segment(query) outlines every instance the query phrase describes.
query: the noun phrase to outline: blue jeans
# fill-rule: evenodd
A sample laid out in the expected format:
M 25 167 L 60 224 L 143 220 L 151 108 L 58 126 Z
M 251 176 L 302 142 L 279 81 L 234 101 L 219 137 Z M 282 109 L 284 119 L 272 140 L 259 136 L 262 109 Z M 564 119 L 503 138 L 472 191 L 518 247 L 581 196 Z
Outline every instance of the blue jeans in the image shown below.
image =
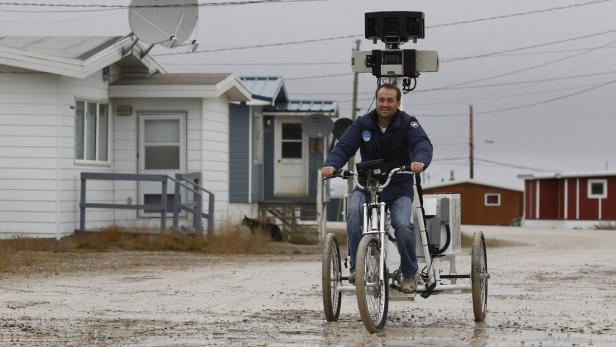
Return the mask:
M 415 228 L 412 222 L 412 199 L 406 195 L 385 203 L 390 212 L 391 224 L 395 231 L 395 237 L 397 241 L 401 260 L 401 269 L 402 275 L 406 278 L 410 277 L 416 273 L 418 269 L 416 250 Z M 363 213 L 362 205 L 366 200 L 366 194 L 358 190 L 354 190 L 352 195 L 350 204 L 347 207 L 347 233 L 349 249 L 351 260 L 350 268 L 351 272 L 355 272 L 356 255 L 359 244 L 362 237 Z

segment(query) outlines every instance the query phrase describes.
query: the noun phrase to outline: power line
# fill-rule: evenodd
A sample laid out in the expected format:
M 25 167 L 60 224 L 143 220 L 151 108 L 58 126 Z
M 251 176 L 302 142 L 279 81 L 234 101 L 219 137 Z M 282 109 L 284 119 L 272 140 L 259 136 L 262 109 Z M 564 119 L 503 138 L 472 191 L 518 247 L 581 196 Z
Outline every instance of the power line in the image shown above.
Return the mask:
M 523 81 L 506 82 L 480 85 L 462 86 L 447 88 L 442 88 L 438 90 L 463 89 L 470 89 L 487 88 L 507 86 L 529 84 L 549 82 L 582 78 L 607 75 L 616 73 L 616 70 L 611 70 L 609 71 L 586 74 L 558 77 L 542 79 L 527 80 Z
M 609 71 L 560 77 L 509 82 L 479 85 L 462 86 L 446 88 L 432 89 L 430 91 L 450 90 L 473 89 L 487 88 L 507 86 L 542 83 L 556 81 L 576 79 L 607 75 L 616 73 L 616 70 L 609 70 Z M 294 95 L 348 95 L 349 92 L 334 93 L 320 92 L 303 92 L 301 93 L 294 93 Z M 502 96 L 478 99 L 471 99 L 474 100 L 488 100 L 498 98 L 504 98 L 512 96 L 519 96 L 532 94 L 536 94 L 538 92 L 529 92 L 531 93 L 513 94 L 509 94 Z M 560 88 L 541 91 L 542 93 L 555 91 L 559 91 L 573 88 Z M 375 94 L 373 92 L 360 92 L 360 94 L 369 95 Z M 361 98 L 362 101 L 371 100 L 372 96 L 369 98 Z M 470 99 L 463 99 L 455 102 L 466 102 Z M 339 101 L 341 103 L 350 102 L 350 99 Z M 437 104 L 447 103 L 447 101 L 434 102 Z M 420 104 L 414 104 L 415 106 L 420 105 L 424 105 L 425 103 Z M 594 83 L 590 85 L 595 85 Z
M 351 73 L 340 73 L 336 74 L 325 74 L 321 75 L 301 76 L 295 77 L 285 78 L 285 81 L 302 80 L 312 79 L 329 78 L 345 76 L 349 76 L 353 74 Z
M 496 109 L 485 111 L 478 111 L 474 114 L 482 115 L 491 114 L 527 108 L 545 104 L 557 101 L 579 95 L 587 93 L 596 89 L 602 88 L 616 83 L 616 80 L 612 80 L 610 81 L 601 83 L 585 89 L 575 92 L 544 100 L 536 102 L 525 104 L 504 108 Z M 449 114 L 422 114 L 421 117 L 466 117 L 468 114 L 460 113 L 453 113 Z
M 571 97 L 587 93 L 591 91 L 611 85 L 616 83 L 616 80 L 612 80 L 607 82 L 599 84 L 589 88 L 587 88 L 577 92 L 571 93 L 556 97 L 541 101 L 527 104 L 520 105 L 512 107 L 498 109 L 480 112 L 476 112 L 479 114 L 490 114 L 500 112 L 510 111 L 520 109 L 537 106 L 540 105 L 557 101 Z
M 183 55 L 201 53 L 206 53 L 219 52 L 241 50 L 257 48 L 264 48 L 282 46 L 301 44 L 309 43 L 313 43 L 325 41 L 346 39 L 355 38 L 362 36 L 363 35 L 344 35 L 340 36 L 332 37 L 324 39 L 320 38 L 316 39 L 301 40 L 295 41 L 290 41 L 274 43 L 261 44 L 231 47 L 214 49 L 198 50 L 194 52 L 175 52 L 155 54 L 154 56 L 164 56 Z
M 614 1 L 612 0 L 598 0 L 596 1 L 592 1 L 562 6 L 543 9 L 534 10 L 503 15 L 482 18 L 471 20 L 461 21 L 449 23 L 430 26 L 432 28 L 446 27 L 455 25 L 476 23 L 480 22 L 503 19 L 534 14 L 544 13 L 563 10 L 577 7 L 581 7 L 598 4 Z
M 498 51 L 471 56 L 461 57 L 442 60 L 442 62 L 454 62 L 466 60 L 483 58 L 498 55 L 502 53 L 548 46 L 604 35 L 612 33 L 616 33 L 616 29 L 599 32 L 558 40 L 535 44 L 533 45 Z M 610 43 L 592 48 L 585 51 L 532 66 L 500 74 L 469 81 L 461 82 L 445 86 L 422 90 L 418 90 L 413 93 L 422 93 L 452 88 L 472 83 L 480 82 L 510 75 L 521 72 L 530 70 L 557 62 L 565 60 L 597 50 L 614 44 L 615 42 Z M 353 73 L 340 73 L 336 74 L 326 74 L 302 76 L 287 78 L 284 80 L 303 80 L 349 76 Z M 214 52 L 239 49 L 239 47 L 231 47 L 229 48 L 213 49 L 208 52 Z M 250 46 L 244 46 L 244 49 L 260 46 L 264 47 L 267 45 L 254 45 Z M 165 53 L 164 55 L 173 55 L 182 53 Z
M 554 170 L 547 169 L 532 167 L 515 164 L 512 164 L 503 162 L 490 160 L 486 159 L 475 158 L 475 160 L 486 163 L 502 166 L 521 169 L 528 170 L 536 171 L 551 172 L 557 172 Z
M 586 51 L 594 48 L 590 48 L 586 47 L 588 48 L 581 48 L 561 49 L 547 50 L 531 52 L 512 53 L 502 54 L 498 56 L 500 57 L 520 56 L 539 55 L 545 55 L 559 53 L 575 52 Z M 600 49 L 607 49 L 614 48 L 613 44 L 610 46 L 603 47 Z
M 114 13 L 104 13 L 99 15 L 87 16 L 81 16 L 74 18 L 57 18 L 54 20 L 45 20 L 23 21 L 24 20 L 19 21 L 3 20 L 3 23 L 33 24 L 52 23 L 76 22 L 81 21 L 91 20 L 96 18 L 100 18 L 115 15 Z
M 543 47 L 560 44 L 562 43 L 580 40 L 598 36 L 600 36 L 616 32 L 616 29 L 606 31 L 593 33 L 559 40 L 535 44 L 527 46 L 504 50 L 469 56 L 447 59 L 442 60 L 442 62 L 453 62 L 494 56 L 506 53 L 514 52 L 519 50 L 523 50 Z
M 327 65 L 348 65 L 349 61 L 333 61 L 331 62 L 278 62 L 256 63 L 227 63 L 220 62 L 204 63 L 177 63 L 173 62 L 169 63 L 165 63 L 165 65 L 176 66 L 282 66 L 291 66 L 298 65 L 296 66 Z M 611 49 L 616 47 L 614 47 L 613 45 L 599 48 L 585 48 L 565 49 L 533 52 L 519 53 L 499 54 L 498 57 L 520 56 L 553 54 L 557 53 L 576 52 L 600 49 Z M 74 20 L 86 20 L 83 18 L 78 18 Z M 98 18 L 96 17 L 87 17 L 90 18 Z M 27 22 L 30 23 L 38 23 L 36 22 Z M 323 93 L 327 95 L 331 93 Z M 10 22 L 9 20 L 4 22 Z
M 554 11 L 558 11 L 570 8 L 587 6 L 614 1 L 615 0 L 597 0 L 588 2 L 580 3 L 569 5 L 523 12 L 513 13 L 506 15 L 494 16 L 474 19 L 470 20 L 439 24 L 425 27 L 429 29 L 481 22 L 507 18 L 533 14 L 540 13 L 545 13 Z M 321 38 L 295 41 L 282 42 L 256 45 L 231 47 L 225 49 L 203 50 L 198 50 L 194 52 L 181 52 L 156 54 L 155 56 L 184 55 L 198 53 L 207 53 L 234 50 L 239 50 L 255 48 L 259 48 L 281 46 L 292 45 L 336 40 L 363 37 L 363 34 L 356 34 L 352 35 L 347 35 Z
M 476 103 L 477 101 L 492 100 L 500 99 L 513 98 L 530 95 L 537 95 L 541 93 L 549 93 L 568 90 L 574 90 L 587 86 L 593 86 L 597 83 L 590 83 L 592 84 L 579 85 L 571 87 L 572 86 L 558 88 L 554 88 L 545 90 L 537 90 L 529 92 L 501 95 L 489 97 L 471 98 L 462 99 L 454 100 L 447 100 L 436 102 L 415 103 L 414 101 L 412 104 L 414 106 L 419 106 L 432 105 L 436 104 L 439 105 L 455 103 Z M 342 102 L 338 102 L 339 104 Z
M 189 4 L 176 3 L 162 4 L 140 5 L 95 4 L 64 4 L 42 3 L 0 2 L 0 6 L 36 7 L 45 8 L 81 8 L 84 10 L 36 10 L 32 11 L 28 10 L 0 10 L 0 12 L 44 13 L 55 13 L 78 12 L 90 12 L 111 11 L 135 8 L 194 8 L 207 7 L 230 6 L 276 3 L 293 2 L 305 2 L 328 1 L 326 0 L 245 0 L 241 1 L 231 1 Z
M 526 170 L 536 171 L 551 172 L 557 172 L 554 170 L 546 169 L 542 168 L 532 167 L 521 165 L 485 159 L 475 157 L 474 160 L 488 164 L 491 164 L 499 166 L 514 168 Z M 449 158 L 435 159 L 431 162 L 443 162 L 462 161 L 466 161 L 469 159 L 465 157 L 453 157 Z M 468 165 L 468 163 L 460 163 L 463 165 Z M 440 174 L 443 170 L 439 172 Z
M 586 54 L 593 52 L 599 49 L 613 45 L 616 41 L 612 41 L 607 44 L 596 46 L 585 51 L 550 60 L 545 62 L 533 65 L 519 69 L 507 72 L 476 79 L 443 86 L 429 89 L 419 90 L 415 91 L 414 94 L 428 92 L 462 86 L 468 84 L 476 83 L 494 79 L 532 70 L 577 57 Z

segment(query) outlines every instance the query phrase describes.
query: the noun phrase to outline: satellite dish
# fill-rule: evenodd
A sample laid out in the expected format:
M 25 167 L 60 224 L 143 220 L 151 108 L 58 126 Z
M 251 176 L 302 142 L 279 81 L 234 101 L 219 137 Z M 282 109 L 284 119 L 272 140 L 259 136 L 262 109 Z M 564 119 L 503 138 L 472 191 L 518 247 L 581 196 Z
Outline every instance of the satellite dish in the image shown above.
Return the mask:
M 157 44 L 161 44 L 168 47 L 174 47 L 188 40 L 196 25 L 198 20 L 198 0 L 176 0 L 172 2 L 165 0 L 132 0 L 130 4 L 129 15 L 129 23 L 132 30 L 139 40 L 152 45 Z
M 322 138 L 329 135 L 334 127 L 333 121 L 328 117 L 322 114 L 313 114 L 304 118 L 301 125 L 303 133 L 312 138 Z
M 347 129 L 353 122 L 351 119 L 347 118 L 340 118 L 334 122 L 334 127 L 333 131 L 334 137 L 335 139 L 340 140 L 342 136 L 345 132 Z

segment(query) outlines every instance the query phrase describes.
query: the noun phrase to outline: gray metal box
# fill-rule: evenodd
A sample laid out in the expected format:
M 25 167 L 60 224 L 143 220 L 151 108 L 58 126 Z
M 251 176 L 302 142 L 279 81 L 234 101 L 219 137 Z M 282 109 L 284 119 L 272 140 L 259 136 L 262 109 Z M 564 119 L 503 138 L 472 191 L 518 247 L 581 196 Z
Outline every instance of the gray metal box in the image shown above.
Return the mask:
M 461 207 L 459 194 L 431 194 L 429 195 L 424 195 L 424 206 L 426 225 L 426 232 L 428 236 L 429 243 L 434 247 L 440 250 L 447 246 L 441 254 L 445 255 L 455 253 L 461 250 L 461 233 L 460 229 L 461 219 Z M 417 255 L 423 255 L 423 250 L 417 220 L 418 215 L 414 215 L 415 231 L 417 241 L 416 246 Z M 446 244 L 449 236 L 449 245 Z

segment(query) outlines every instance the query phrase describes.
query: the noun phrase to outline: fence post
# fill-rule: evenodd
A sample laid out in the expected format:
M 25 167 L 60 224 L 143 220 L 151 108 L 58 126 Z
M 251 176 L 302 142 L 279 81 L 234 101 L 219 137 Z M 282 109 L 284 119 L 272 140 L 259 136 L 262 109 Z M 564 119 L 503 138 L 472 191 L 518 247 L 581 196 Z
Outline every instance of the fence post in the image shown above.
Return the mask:
M 161 203 L 162 204 L 161 215 L 161 232 L 165 230 L 166 226 L 167 208 L 167 177 L 165 176 L 162 181 Z
M 176 182 L 175 181 L 174 200 L 173 222 L 173 229 L 176 231 L 180 230 L 179 229 L 179 213 L 181 212 L 180 189 L 180 185 Z M 175 178 L 178 182 L 182 180 L 181 174 L 177 174 L 176 173 Z
M 203 232 L 202 214 L 203 208 L 203 194 L 200 192 L 196 193 L 195 194 L 196 205 L 195 208 L 195 212 L 193 215 L 193 226 L 196 231 L 200 231 Z
M 83 171 L 80 175 L 81 182 L 80 201 L 80 232 L 84 232 L 85 230 L 85 223 L 86 213 L 85 209 L 86 193 L 86 179 L 84 174 Z
M 320 242 L 323 243 L 326 235 L 326 230 L 325 232 L 323 221 L 325 208 L 323 203 L 324 201 L 323 197 L 324 183 L 323 183 L 321 170 L 317 170 L 317 181 L 316 204 L 316 220 L 319 237 Z
M 212 236 L 214 231 L 214 194 L 210 193 L 209 195 L 208 206 L 208 236 Z

